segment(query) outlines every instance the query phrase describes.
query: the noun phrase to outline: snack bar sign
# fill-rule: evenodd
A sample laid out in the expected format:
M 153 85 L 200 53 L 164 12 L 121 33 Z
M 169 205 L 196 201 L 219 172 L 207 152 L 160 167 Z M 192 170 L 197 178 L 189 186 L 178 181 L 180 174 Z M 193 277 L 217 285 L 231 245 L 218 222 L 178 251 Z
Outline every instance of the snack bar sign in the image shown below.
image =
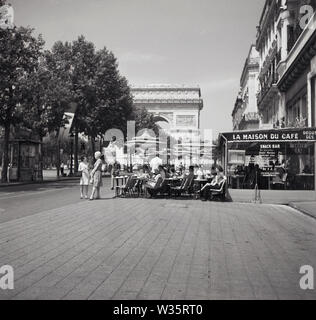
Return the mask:
M 303 129 L 299 129 L 295 130 L 291 129 L 287 130 L 276 130 L 264 131 L 238 132 L 224 133 L 223 135 L 227 140 L 229 142 L 288 142 L 304 142 L 308 141 L 312 142 L 316 142 L 316 128 L 307 128 Z

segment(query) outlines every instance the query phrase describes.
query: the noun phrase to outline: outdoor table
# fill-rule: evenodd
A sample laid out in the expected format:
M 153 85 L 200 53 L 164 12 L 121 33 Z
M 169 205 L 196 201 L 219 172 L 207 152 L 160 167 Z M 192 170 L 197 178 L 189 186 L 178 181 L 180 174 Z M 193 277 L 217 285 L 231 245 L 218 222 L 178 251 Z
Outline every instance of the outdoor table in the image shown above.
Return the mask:
M 136 183 L 138 193 L 138 197 L 141 193 L 145 194 L 144 186 L 145 184 L 148 180 L 147 178 L 138 177 L 134 177 L 136 178 L 132 178 L 138 181 Z
M 117 181 L 116 182 L 115 195 L 118 196 L 118 188 L 121 184 L 121 186 L 125 184 L 126 184 L 126 183 L 128 176 L 118 176 L 113 178 Z
M 194 179 L 194 183 L 197 184 L 198 184 L 198 190 L 195 190 L 194 194 L 195 193 L 196 200 L 198 197 L 198 192 L 202 190 L 203 186 L 204 186 L 208 183 L 209 179 Z
M 165 180 L 169 182 L 170 186 L 173 187 L 178 183 L 183 180 L 182 178 L 178 177 L 174 178 L 166 178 Z
M 124 185 L 122 184 L 126 183 L 128 176 L 117 176 L 116 178 L 115 176 L 116 184 L 117 186 Z
M 194 183 L 195 181 L 199 186 L 200 191 L 204 185 L 208 183 L 208 179 L 194 179 Z

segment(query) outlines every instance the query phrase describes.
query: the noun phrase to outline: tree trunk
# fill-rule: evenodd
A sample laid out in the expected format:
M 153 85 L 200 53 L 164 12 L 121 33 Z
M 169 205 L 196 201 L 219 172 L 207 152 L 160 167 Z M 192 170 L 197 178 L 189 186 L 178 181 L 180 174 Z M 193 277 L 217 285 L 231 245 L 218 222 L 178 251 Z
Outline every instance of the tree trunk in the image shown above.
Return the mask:
M 56 156 L 57 154 L 56 159 L 56 169 L 57 177 L 59 180 L 60 176 L 60 147 L 59 134 L 60 130 L 58 130 L 56 136 Z
M 4 183 L 8 181 L 7 177 L 8 175 L 9 157 L 9 146 L 10 128 L 10 124 L 6 124 L 4 127 L 4 131 L 3 150 L 3 158 L 2 165 L 1 182 Z
M 40 136 L 39 154 L 39 158 L 38 173 L 38 179 L 39 181 L 43 181 L 43 138 L 44 137 Z
M 74 150 L 74 173 L 77 174 L 78 172 L 78 137 L 79 139 L 78 134 L 79 136 L 77 128 L 75 128 L 75 133 Z
M 95 138 L 93 137 L 91 137 L 91 141 L 92 155 L 94 158 L 95 150 Z

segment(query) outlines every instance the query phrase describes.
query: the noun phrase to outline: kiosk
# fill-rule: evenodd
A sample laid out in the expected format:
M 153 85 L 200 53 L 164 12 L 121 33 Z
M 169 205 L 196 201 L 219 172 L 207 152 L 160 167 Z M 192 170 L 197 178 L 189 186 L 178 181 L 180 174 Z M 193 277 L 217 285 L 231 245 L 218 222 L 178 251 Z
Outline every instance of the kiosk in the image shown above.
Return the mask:
M 219 147 L 226 174 L 228 178 L 229 188 L 234 189 L 255 189 L 256 185 L 262 190 L 286 190 L 315 191 L 316 180 L 315 179 L 315 156 L 316 128 L 290 128 L 286 129 L 279 129 L 248 131 L 241 131 L 221 133 L 219 139 Z
M 24 182 L 31 181 L 41 181 L 43 177 L 42 176 L 41 171 L 39 167 L 39 162 L 40 142 L 34 140 L 20 139 L 10 140 L 10 147 L 9 145 L 10 155 L 9 178 L 10 181 L 20 181 Z
M 23 182 L 34 181 L 40 181 L 43 179 L 42 174 L 42 169 L 40 164 L 41 143 L 38 138 L 31 130 L 24 128 L 15 128 L 10 132 L 9 149 L 9 158 L 8 181 L 19 181 Z

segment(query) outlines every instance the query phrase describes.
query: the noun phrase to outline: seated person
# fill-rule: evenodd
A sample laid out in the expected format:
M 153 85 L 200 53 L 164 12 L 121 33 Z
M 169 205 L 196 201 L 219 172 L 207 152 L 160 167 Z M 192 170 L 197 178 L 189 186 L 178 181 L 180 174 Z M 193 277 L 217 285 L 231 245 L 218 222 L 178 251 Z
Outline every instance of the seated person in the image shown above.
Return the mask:
M 169 176 L 168 175 L 166 170 L 161 164 L 158 168 L 159 173 L 163 179 L 165 179 Z
M 217 175 L 217 168 L 214 166 L 212 166 L 210 175 L 211 179 L 214 179 Z
M 194 174 L 194 166 L 190 166 L 189 168 L 189 172 L 187 176 L 186 174 L 186 181 L 184 185 L 183 189 L 186 189 L 190 187 L 190 185 L 194 179 L 195 175 Z
M 146 184 L 145 183 L 145 188 L 147 192 L 148 192 L 151 197 L 155 194 L 155 190 L 156 190 L 160 187 L 163 180 L 163 179 L 161 175 L 159 170 L 157 168 L 154 173 L 154 177 L 148 180 Z
M 194 166 L 190 166 L 189 169 L 189 173 L 186 175 L 184 175 L 180 186 L 170 188 L 177 194 L 180 195 L 182 191 L 189 191 L 189 189 L 192 185 L 192 183 L 194 180 L 195 175 L 194 174 Z
M 170 170 L 170 178 L 176 178 L 178 176 L 174 167 L 171 167 Z
M 149 169 L 146 170 L 145 166 L 142 168 L 140 168 L 138 176 L 139 179 L 144 180 L 148 180 L 150 178 Z
M 222 188 L 222 184 L 226 181 L 226 176 L 224 175 L 224 171 L 222 167 L 220 166 L 219 166 L 216 168 L 217 174 L 214 178 L 211 183 L 206 184 L 202 189 L 201 192 L 202 200 L 205 201 L 206 201 L 211 198 L 212 193 L 211 190 L 219 190 Z
M 135 186 L 135 187 L 139 194 L 142 193 L 144 184 L 150 179 L 150 174 L 148 166 L 144 165 L 145 166 L 141 167 L 138 173 L 137 178 L 138 180 Z

